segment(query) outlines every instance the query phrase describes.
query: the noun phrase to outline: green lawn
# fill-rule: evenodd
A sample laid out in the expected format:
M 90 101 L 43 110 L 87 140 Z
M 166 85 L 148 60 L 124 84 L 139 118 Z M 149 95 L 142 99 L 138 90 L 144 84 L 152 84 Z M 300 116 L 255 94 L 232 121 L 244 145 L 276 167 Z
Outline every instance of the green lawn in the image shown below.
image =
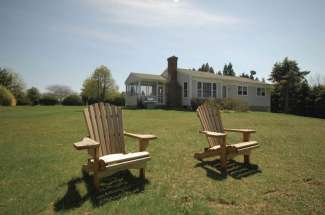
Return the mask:
M 82 164 L 87 158 L 86 152 L 74 150 L 72 144 L 87 134 L 81 107 L 30 107 L 0 108 L 0 214 L 51 214 L 59 212 L 68 212 L 74 214 L 202 214 L 258 214 L 262 213 L 273 214 L 320 214 L 325 212 L 325 120 L 280 114 L 256 112 L 242 113 L 222 113 L 225 128 L 255 128 L 258 132 L 251 137 L 260 142 L 261 147 L 253 152 L 251 160 L 254 165 L 249 169 L 240 164 L 244 158 L 240 156 L 228 163 L 230 172 L 226 178 L 219 174 L 217 161 L 212 160 L 202 163 L 192 158 L 193 154 L 202 150 L 207 144 L 206 138 L 197 132 L 200 128 L 199 122 L 194 112 L 158 110 L 124 110 L 125 129 L 132 132 L 155 133 L 160 139 L 151 142 L 148 149 L 152 157 L 147 167 L 147 181 L 138 180 L 138 171 L 126 172 L 107 178 L 103 184 L 104 188 L 100 194 L 94 194 L 89 177 L 83 176 L 80 170 Z M 127 151 L 136 150 L 138 146 L 136 141 L 126 138 Z M 228 134 L 229 142 L 236 142 L 241 138 L 239 134 Z

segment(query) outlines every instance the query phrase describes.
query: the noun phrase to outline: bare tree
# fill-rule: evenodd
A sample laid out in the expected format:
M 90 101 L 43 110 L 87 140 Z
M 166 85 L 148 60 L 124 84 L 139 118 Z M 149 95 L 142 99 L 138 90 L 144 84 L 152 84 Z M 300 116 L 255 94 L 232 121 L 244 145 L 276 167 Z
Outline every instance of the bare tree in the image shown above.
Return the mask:
M 57 97 L 60 103 L 61 102 L 62 102 L 65 97 L 74 93 L 71 89 L 70 87 L 63 85 L 51 85 L 47 87 L 48 92 L 53 95 Z

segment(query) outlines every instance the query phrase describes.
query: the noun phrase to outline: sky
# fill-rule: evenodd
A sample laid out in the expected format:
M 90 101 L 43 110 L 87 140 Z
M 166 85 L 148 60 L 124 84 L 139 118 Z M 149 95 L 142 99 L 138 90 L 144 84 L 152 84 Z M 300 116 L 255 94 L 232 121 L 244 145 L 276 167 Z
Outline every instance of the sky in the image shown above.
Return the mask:
M 111 0 L 20 0 L 0 0 L 0 67 L 10 68 L 20 74 L 25 82 L 27 88 L 34 86 L 44 91 L 48 85 L 57 84 L 66 85 L 79 92 L 85 79 L 101 64 L 109 68 L 121 91 L 125 89 L 124 83 L 130 72 L 160 74 L 167 66 L 167 58 L 173 55 L 178 56 L 178 65 L 182 68 L 197 68 L 207 62 L 216 70 L 222 70 L 225 63 L 231 62 L 237 74 L 255 69 L 259 78 L 268 78 L 274 63 L 288 57 L 297 61 L 301 69 L 311 71 L 311 77 L 325 77 L 325 0 L 274 0 L 270 1 L 256 0 Z

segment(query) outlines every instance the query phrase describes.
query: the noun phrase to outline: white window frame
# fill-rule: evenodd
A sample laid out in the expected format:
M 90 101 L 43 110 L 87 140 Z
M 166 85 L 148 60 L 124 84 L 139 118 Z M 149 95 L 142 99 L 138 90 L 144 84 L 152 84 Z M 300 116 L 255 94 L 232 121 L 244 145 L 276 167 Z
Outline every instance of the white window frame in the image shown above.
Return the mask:
M 216 83 L 212 83 L 212 96 L 213 98 L 217 98 L 217 84 Z
M 257 87 L 256 90 L 256 96 L 258 96 L 265 97 L 266 95 L 266 91 L 265 87 Z M 258 95 L 258 89 L 262 90 L 260 91 L 261 93 L 262 94 Z M 263 96 L 263 92 L 264 90 L 264 94 Z
M 248 96 L 248 86 L 246 85 L 238 85 L 237 88 L 237 95 L 240 96 Z M 242 88 L 241 93 L 239 93 L 239 87 L 241 87 Z M 246 88 L 246 95 L 244 95 L 244 88 Z
M 200 98 L 202 97 L 202 82 L 197 82 L 197 97 Z M 200 84 L 200 88 L 199 86 Z
M 211 98 L 212 96 L 212 83 L 208 82 L 203 82 L 202 86 L 203 92 L 202 97 L 205 98 Z M 206 90 L 203 89 L 205 89 L 204 86 L 206 86 Z M 205 95 L 206 92 L 208 95 Z
M 184 82 L 183 85 L 183 97 L 186 98 L 188 97 L 188 82 Z M 186 84 L 186 88 L 185 86 Z

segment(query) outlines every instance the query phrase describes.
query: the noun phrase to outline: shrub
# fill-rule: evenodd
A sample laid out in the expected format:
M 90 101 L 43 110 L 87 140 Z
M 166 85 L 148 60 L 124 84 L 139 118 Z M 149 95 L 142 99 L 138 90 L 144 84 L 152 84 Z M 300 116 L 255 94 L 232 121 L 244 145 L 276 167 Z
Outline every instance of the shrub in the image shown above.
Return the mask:
M 191 100 L 191 104 L 192 110 L 196 110 L 201 104 L 206 103 L 210 105 L 214 106 L 219 109 L 233 110 L 236 111 L 245 112 L 249 110 L 249 107 L 247 103 L 243 101 L 237 99 L 233 99 L 229 98 L 223 100 L 221 99 L 208 99 L 194 98 Z
M 117 93 L 111 96 L 107 99 L 104 101 L 107 102 L 113 105 L 120 106 L 124 106 L 125 104 L 125 95 L 121 93 Z
M 22 92 L 16 97 L 17 101 L 17 105 L 31 105 L 32 103 L 30 99 L 29 99 L 25 93 Z
M 71 95 L 70 95 L 63 99 L 62 104 L 62 105 L 73 106 L 77 106 L 82 105 L 81 97 L 78 95 L 73 94 Z
M 247 102 L 245 102 L 241 100 L 229 98 L 227 98 L 222 101 L 222 105 L 223 109 L 238 111 L 243 112 L 247 112 L 249 110 L 249 106 L 248 106 Z
M 36 87 L 33 87 L 27 90 L 27 96 L 31 102 L 33 104 L 31 105 L 35 105 L 39 104 L 39 102 L 41 95 L 39 91 Z
M 191 109 L 194 110 L 195 110 L 202 104 L 207 100 L 204 99 L 196 98 L 192 98 L 191 101 Z
M 58 104 L 58 99 L 53 95 L 49 94 L 45 94 L 41 97 L 40 102 L 40 104 L 43 105 L 54 105 Z
M 207 99 L 203 102 L 211 106 L 213 106 L 220 110 L 223 109 L 222 100 L 223 99 Z
M 9 106 L 16 106 L 16 100 L 12 93 L 6 88 L 4 86 L 0 86 L 0 105 Z

